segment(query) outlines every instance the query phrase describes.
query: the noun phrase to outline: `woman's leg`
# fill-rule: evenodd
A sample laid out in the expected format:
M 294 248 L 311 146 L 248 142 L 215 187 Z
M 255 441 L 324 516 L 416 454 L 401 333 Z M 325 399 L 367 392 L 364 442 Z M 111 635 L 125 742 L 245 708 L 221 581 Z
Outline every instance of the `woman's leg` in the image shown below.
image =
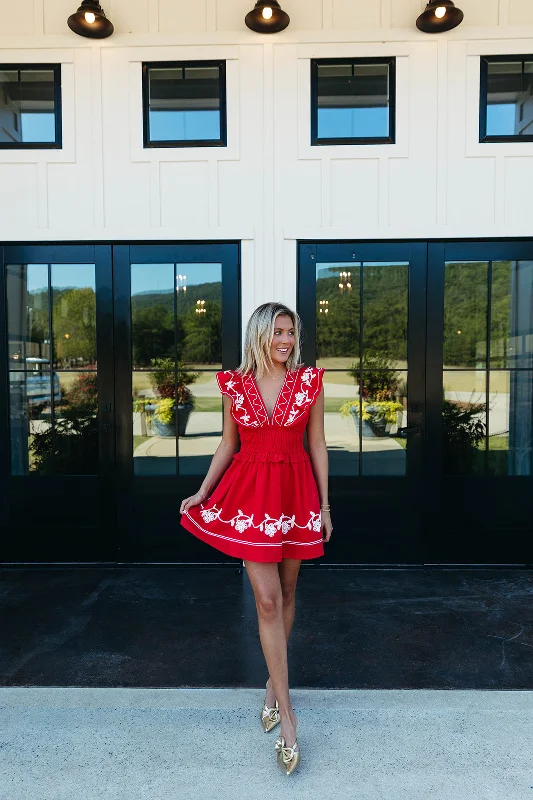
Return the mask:
M 275 694 L 279 704 L 281 734 L 285 739 L 288 746 L 292 747 L 296 738 L 296 719 L 290 701 L 288 679 L 287 646 L 283 614 L 283 597 L 277 563 L 265 563 L 245 561 L 245 567 L 253 589 L 258 616 L 260 640 Z
M 283 610 L 283 617 L 286 640 L 288 644 L 294 620 L 295 612 L 295 591 L 301 563 L 301 560 L 291 559 L 284 558 L 278 565 L 278 570 L 280 579 L 282 596 Z M 275 704 L 276 697 L 270 676 L 266 686 L 265 704 L 272 708 Z

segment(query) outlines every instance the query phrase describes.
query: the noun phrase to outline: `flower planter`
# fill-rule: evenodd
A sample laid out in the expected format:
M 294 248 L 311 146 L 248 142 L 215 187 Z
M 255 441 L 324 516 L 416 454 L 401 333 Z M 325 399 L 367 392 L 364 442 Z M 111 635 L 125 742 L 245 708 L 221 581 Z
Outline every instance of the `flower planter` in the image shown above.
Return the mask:
M 362 437 L 365 438 L 384 437 L 389 435 L 392 424 L 387 422 L 383 417 L 374 416 L 374 420 L 362 420 Z M 357 406 L 351 406 L 350 413 L 352 414 L 357 431 L 359 431 L 359 410 Z M 367 410 L 371 411 L 373 406 L 368 406 Z
M 193 407 L 190 403 L 186 405 L 178 405 L 178 426 L 176 426 L 176 420 L 175 415 L 173 420 L 169 423 L 164 423 L 158 420 L 156 416 L 151 416 L 151 427 L 156 434 L 162 437 L 175 438 L 177 433 L 178 437 L 181 437 L 185 435 L 188 419 Z

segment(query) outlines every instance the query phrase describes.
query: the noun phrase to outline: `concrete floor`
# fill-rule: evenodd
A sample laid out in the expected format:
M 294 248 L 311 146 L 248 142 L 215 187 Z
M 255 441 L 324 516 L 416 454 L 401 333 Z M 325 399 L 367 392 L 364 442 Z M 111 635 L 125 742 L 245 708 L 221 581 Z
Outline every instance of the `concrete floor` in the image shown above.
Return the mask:
M 260 689 L 10 689 L 0 689 L 0 800 L 261 800 L 279 796 L 295 800 L 353 798 L 359 800 L 524 800 L 533 797 L 531 758 L 533 743 L 533 692 L 440 691 L 375 691 L 295 690 L 293 694 L 302 759 L 299 770 L 288 778 L 276 766 L 274 744 L 278 729 L 264 735 L 257 716 L 264 696 Z

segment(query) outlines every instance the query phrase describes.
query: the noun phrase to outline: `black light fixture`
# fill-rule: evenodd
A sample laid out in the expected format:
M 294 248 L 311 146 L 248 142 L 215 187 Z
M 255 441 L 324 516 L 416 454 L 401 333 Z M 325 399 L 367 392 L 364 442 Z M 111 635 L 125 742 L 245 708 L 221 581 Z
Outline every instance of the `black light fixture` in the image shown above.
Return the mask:
M 84 0 L 77 11 L 68 18 L 67 23 L 70 29 L 79 35 L 91 38 L 105 38 L 111 35 L 114 30 L 114 26 L 107 18 L 98 0 Z
M 417 28 L 424 32 L 431 33 L 437 33 L 447 31 L 452 29 L 459 25 L 463 20 L 464 14 L 451 0 L 429 0 L 423 13 L 417 18 L 416 23 Z
M 258 0 L 255 5 L 255 8 L 246 15 L 245 20 L 247 27 L 256 32 L 263 33 L 276 33 L 285 29 L 290 24 L 290 18 L 288 14 L 282 10 L 277 0 Z

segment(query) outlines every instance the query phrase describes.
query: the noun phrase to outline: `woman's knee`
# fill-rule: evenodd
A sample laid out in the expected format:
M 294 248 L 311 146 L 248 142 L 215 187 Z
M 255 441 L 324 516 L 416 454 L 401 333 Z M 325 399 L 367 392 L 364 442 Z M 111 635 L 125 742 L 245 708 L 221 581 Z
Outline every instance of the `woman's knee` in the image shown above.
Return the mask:
M 281 593 L 282 591 L 282 600 L 285 607 L 290 605 L 294 603 L 295 595 L 295 586 L 291 585 L 287 586 L 282 586 Z
M 269 621 L 275 619 L 281 614 L 282 604 L 282 599 L 281 595 L 273 594 L 268 594 L 260 595 L 256 600 L 258 615 L 264 620 Z

